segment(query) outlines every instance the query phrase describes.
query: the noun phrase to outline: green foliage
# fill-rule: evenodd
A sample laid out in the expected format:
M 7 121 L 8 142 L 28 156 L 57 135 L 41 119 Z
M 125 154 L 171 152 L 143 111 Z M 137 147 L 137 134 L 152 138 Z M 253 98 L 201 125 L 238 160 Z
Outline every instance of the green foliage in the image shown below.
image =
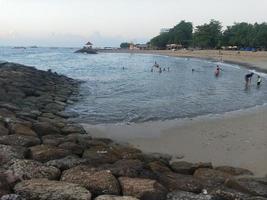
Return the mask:
M 191 44 L 192 40 L 192 35 L 193 27 L 191 22 L 189 22 L 181 21 L 180 23 L 175 26 L 167 33 L 163 33 L 153 38 L 152 38 L 150 42 L 152 46 L 159 48 L 166 48 L 166 45 L 169 44 L 181 44 L 186 47 L 187 47 Z
M 254 25 L 243 22 L 244 23 L 236 23 L 232 26 L 227 27 L 227 28 L 224 32 L 224 44 L 227 45 L 235 45 L 241 47 L 267 47 L 267 24 L 265 23 L 259 24 L 255 23 Z
M 180 44 L 186 47 L 192 46 L 206 49 L 207 48 L 219 48 L 222 46 L 238 46 L 239 48 L 246 47 L 263 48 L 267 49 L 267 23 L 263 23 L 259 24 L 258 23 L 252 24 L 246 23 L 244 22 L 235 24 L 226 28 L 226 30 L 222 31 L 222 26 L 220 22 L 215 20 L 211 20 L 210 22 L 196 27 L 194 34 L 193 31 L 193 27 L 191 22 L 182 21 L 171 29 L 168 33 L 163 33 L 151 39 L 150 42 L 151 46 L 156 47 L 161 49 L 165 49 L 167 44 Z
M 209 24 L 205 24 L 200 26 L 197 26 L 194 35 L 194 45 L 201 48 L 216 48 L 221 46 L 222 34 L 221 30 L 222 28 L 221 24 L 220 22 L 215 20 L 211 20 Z
M 129 48 L 130 47 L 130 43 L 124 42 L 120 44 L 120 48 Z

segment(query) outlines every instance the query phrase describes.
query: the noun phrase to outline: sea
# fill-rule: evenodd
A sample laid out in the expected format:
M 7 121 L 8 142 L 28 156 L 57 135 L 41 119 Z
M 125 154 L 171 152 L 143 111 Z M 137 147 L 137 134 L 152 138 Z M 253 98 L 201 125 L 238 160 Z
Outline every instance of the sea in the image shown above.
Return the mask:
M 13 62 L 36 67 L 37 69 L 46 70 L 50 69 L 54 72 L 68 76 L 72 78 L 81 80 L 80 93 L 78 97 L 78 101 L 68 107 L 67 111 L 75 112 L 80 115 L 76 119 L 83 123 L 95 124 L 118 123 L 140 123 L 150 121 L 190 118 L 204 115 L 225 113 L 227 112 L 249 108 L 267 103 L 267 87 L 266 74 L 255 72 L 250 86 L 246 88 L 244 76 L 251 71 L 242 66 L 220 62 L 190 58 L 183 58 L 146 54 L 116 53 L 101 53 L 93 55 L 73 53 L 77 48 L 24 48 L 0 47 L 0 60 L 3 61 Z M 220 76 L 216 77 L 214 74 L 217 64 L 222 68 Z M 263 81 L 261 86 L 257 87 L 256 82 L 258 74 L 262 77 Z M 163 71 L 153 67 L 156 61 Z

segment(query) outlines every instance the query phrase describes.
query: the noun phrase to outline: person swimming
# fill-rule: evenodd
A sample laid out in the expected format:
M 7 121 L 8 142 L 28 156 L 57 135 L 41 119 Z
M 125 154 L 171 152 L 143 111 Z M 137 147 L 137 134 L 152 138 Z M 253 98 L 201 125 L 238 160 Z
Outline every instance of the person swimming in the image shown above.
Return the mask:
M 160 67 L 159 69 L 159 73 L 162 73 L 162 68 Z
M 245 77 L 246 84 L 247 86 L 250 82 L 251 83 L 252 76 L 254 75 L 253 71 L 252 73 L 246 74 Z

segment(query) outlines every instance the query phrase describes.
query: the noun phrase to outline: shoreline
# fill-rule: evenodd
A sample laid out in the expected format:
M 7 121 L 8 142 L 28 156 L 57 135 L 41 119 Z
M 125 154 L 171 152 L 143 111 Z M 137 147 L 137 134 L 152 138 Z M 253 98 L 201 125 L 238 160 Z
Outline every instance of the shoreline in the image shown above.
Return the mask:
M 189 58 L 201 59 L 211 61 L 218 62 L 222 62 L 230 64 L 239 65 L 245 68 L 252 70 L 256 70 L 259 72 L 267 73 L 267 51 L 259 52 L 240 52 L 244 54 L 242 57 L 236 55 L 238 51 L 221 51 L 222 55 L 218 54 L 219 50 L 197 50 L 193 51 L 185 50 L 179 50 L 175 51 L 167 50 L 101 50 L 98 52 L 103 53 L 117 53 L 148 54 L 153 55 L 168 56 L 172 57 Z M 258 53 L 262 54 L 264 55 L 260 55 L 261 59 L 257 61 L 251 62 L 247 60 L 249 56 L 253 56 Z M 243 62 L 245 61 L 241 59 L 246 58 L 245 60 L 250 62 Z M 211 55 L 208 55 L 209 52 L 211 52 Z M 205 53 L 200 53 L 203 52 Z M 222 56 L 222 61 L 221 59 Z
M 65 112 L 66 105 L 75 103 L 78 94 L 80 82 L 62 75 L 49 71 L 43 71 L 30 67 L 14 63 L 1 63 L 0 68 L 1 99 L 0 104 L 0 175 L 0 199 L 34 199 L 47 200 L 47 198 L 64 200 L 71 199 L 87 200 L 96 199 L 114 199 L 151 200 L 173 200 L 173 197 L 185 195 L 189 198 L 197 199 L 205 197 L 205 199 L 218 198 L 226 195 L 232 197 L 246 196 L 245 200 L 250 200 L 257 196 L 266 197 L 267 187 L 265 183 L 266 178 L 257 178 L 247 169 L 224 166 L 215 167 L 211 162 L 203 163 L 204 159 L 200 163 L 176 162 L 170 162 L 170 157 L 164 154 L 146 153 L 135 147 L 105 138 L 94 138 L 81 126 L 71 120 L 75 114 Z M 194 145 L 195 141 L 191 141 L 183 143 Z M 241 190 L 239 186 L 245 187 L 245 191 Z M 202 195 L 203 189 L 207 195 Z M 253 185 L 247 185 L 247 181 Z
M 96 125 L 82 124 L 85 129 L 91 133 L 93 137 L 108 138 L 121 142 L 130 144 L 146 153 L 150 153 L 154 152 L 166 154 L 173 156 L 173 161 L 182 160 L 192 162 L 211 162 L 215 165 L 227 165 L 249 169 L 255 173 L 255 175 L 261 177 L 267 175 L 267 162 L 265 158 L 267 154 L 267 140 L 264 132 L 267 128 L 263 120 L 267 115 L 267 105 L 259 105 L 248 109 L 228 112 L 221 114 L 212 114 L 188 118 L 159 121 L 154 121 L 141 123 L 121 124 L 102 124 Z
M 234 111 L 218 114 L 212 114 L 205 116 L 197 116 L 193 118 L 183 119 L 147 122 L 134 124 L 110 124 L 94 125 L 82 124 L 87 131 L 91 132 L 94 137 L 108 137 L 123 142 L 127 142 L 131 144 L 145 152 L 151 152 L 166 153 L 174 156 L 178 155 L 184 157 L 184 160 L 194 162 L 204 161 L 208 162 L 211 161 L 216 165 L 222 165 L 224 164 L 239 167 L 247 168 L 251 170 L 259 176 L 263 176 L 267 174 L 267 161 L 264 161 L 264 155 L 267 155 L 267 141 L 263 130 L 267 130 L 267 125 L 266 127 L 262 119 L 267 118 L 267 109 L 266 105 L 260 105 L 251 108 L 247 108 L 243 110 Z M 209 57 L 191 56 L 181 56 L 178 51 L 174 53 L 170 51 L 162 52 L 152 51 L 133 51 L 136 53 L 140 53 L 179 57 L 187 57 L 221 62 L 219 59 Z M 259 72 L 267 73 L 267 58 L 266 61 L 266 68 L 250 63 L 246 63 L 238 61 L 228 60 L 224 60 L 225 63 L 233 64 L 248 68 L 250 70 L 256 70 Z M 193 147 L 187 147 L 187 145 L 192 143 L 190 139 L 195 137 L 200 132 L 214 132 L 214 134 L 202 135 L 207 140 L 212 142 L 207 146 L 213 146 L 207 149 L 205 146 L 205 141 L 200 137 Z M 252 139 L 251 150 L 247 152 L 247 156 L 242 153 L 248 145 L 246 142 L 250 141 L 252 137 L 257 137 L 262 139 L 257 141 Z M 220 144 L 222 140 L 226 140 L 226 147 Z M 116 51 L 112 53 L 133 53 L 128 51 L 118 52 Z M 217 154 L 208 155 L 209 151 L 218 152 Z M 222 156 L 221 151 L 232 156 Z M 238 161 L 239 154 L 244 156 Z M 238 138 L 242 138 L 243 142 L 238 142 Z M 253 135 L 251 136 L 246 133 L 250 131 Z M 197 152 L 201 154 L 199 157 L 194 153 Z M 220 146 L 218 151 L 215 145 Z M 229 139 L 234 139 L 237 141 L 233 142 Z M 236 123 L 231 123 L 233 119 Z M 216 128 L 213 124 L 217 124 Z M 225 161 L 220 161 L 225 158 Z M 180 148 L 177 146 L 184 146 Z

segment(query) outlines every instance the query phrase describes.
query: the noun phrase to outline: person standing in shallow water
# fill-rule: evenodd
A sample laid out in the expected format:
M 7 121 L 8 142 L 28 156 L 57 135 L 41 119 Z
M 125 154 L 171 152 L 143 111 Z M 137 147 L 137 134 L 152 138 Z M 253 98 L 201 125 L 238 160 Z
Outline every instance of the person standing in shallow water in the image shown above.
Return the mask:
M 246 86 L 248 86 L 251 82 L 252 76 L 255 74 L 253 72 L 245 75 Z
M 260 76 L 258 74 L 257 81 L 257 87 L 260 87 L 262 80 Z

